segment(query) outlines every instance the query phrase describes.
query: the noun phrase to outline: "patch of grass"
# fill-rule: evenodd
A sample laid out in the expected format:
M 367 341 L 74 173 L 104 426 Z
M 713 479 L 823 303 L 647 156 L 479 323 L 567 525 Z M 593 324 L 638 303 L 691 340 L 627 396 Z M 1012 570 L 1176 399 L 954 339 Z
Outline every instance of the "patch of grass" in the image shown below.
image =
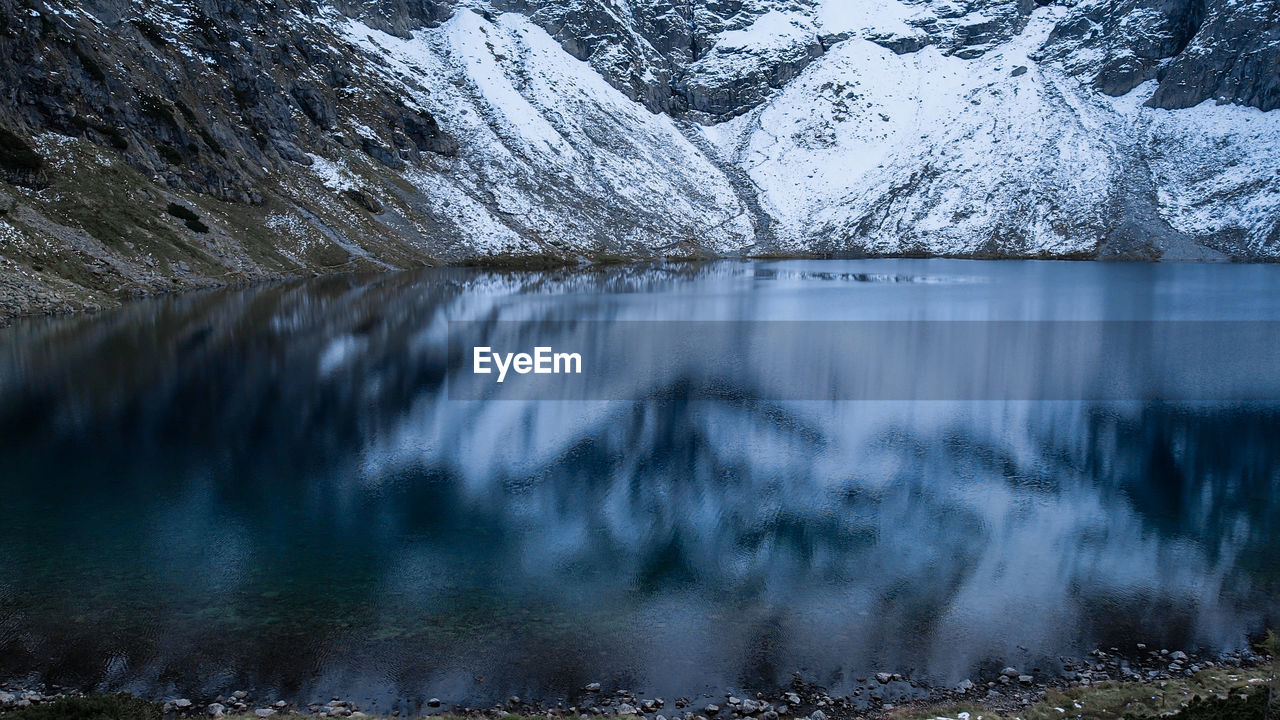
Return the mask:
M 1263 640 L 1258 643 L 1258 647 L 1264 652 L 1271 656 L 1273 663 L 1280 663 L 1280 635 L 1274 630 L 1268 630 Z
M 122 694 L 100 696 L 65 698 L 3 713 L 2 717 L 6 720 L 163 720 L 163 708 L 162 704 L 146 701 Z
M 1226 698 L 1210 698 L 1206 700 L 1197 696 L 1184 708 L 1170 717 L 1180 720 L 1264 720 L 1268 717 L 1267 706 L 1268 697 L 1266 693 L 1257 691 L 1242 695 L 1232 695 Z
M 962 712 L 969 712 L 971 720 L 1114 720 L 1179 716 L 1187 720 L 1262 720 L 1266 694 L 1259 677 L 1259 670 L 1229 670 L 1215 668 L 1203 671 L 1191 677 L 1151 683 L 1104 683 L 1061 690 L 1048 690 L 1040 702 L 1017 711 L 997 711 L 978 704 L 900 708 L 889 713 L 888 720 L 922 720 L 940 717 L 955 718 Z
M 330 242 L 311 247 L 307 252 L 306 259 L 318 267 L 327 268 L 334 268 L 347 265 L 352 262 L 352 257 L 344 248 Z
M 157 188 L 147 176 L 117 158 L 100 158 L 88 142 L 68 144 L 72 161 L 47 169 L 53 186 L 78 188 L 77 192 L 63 192 L 27 197 L 37 210 L 53 221 L 85 232 L 119 255 L 140 262 L 147 257 L 154 258 L 158 271 L 183 259 L 195 268 L 213 268 L 219 261 L 193 240 L 188 229 L 177 227 L 165 212 L 167 200 L 157 203 L 154 199 Z M 122 279 L 113 273 L 93 272 L 93 258 L 65 247 L 53 246 L 23 257 L 21 261 L 41 264 L 50 278 L 83 289 L 85 293 L 117 294 Z M 128 294 L 142 286 L 126 282 L 118 292 Z
M 634 259 L 626 256 L 603 252 L 591 254 L 590 259 L 593 265 L 603 266 L 620 265 L 629 263 L 634 261 Z
M 474 267 L 495 270 L 541 271 L 561 269 L 576 265 L 572 259 L 551 254 L 520 255 L 508 253 L 500 253 L 491 255 L 473 256 L 455 264 L 464 267 Z
M 1280 718 L 1280 635 L 1275 630 L 1269 629 L 1263 639 L 1258 644 L 1258 648 L 1271 657 L 1271 677 L 1267 689 L 1270 704 L 1268 718 Z

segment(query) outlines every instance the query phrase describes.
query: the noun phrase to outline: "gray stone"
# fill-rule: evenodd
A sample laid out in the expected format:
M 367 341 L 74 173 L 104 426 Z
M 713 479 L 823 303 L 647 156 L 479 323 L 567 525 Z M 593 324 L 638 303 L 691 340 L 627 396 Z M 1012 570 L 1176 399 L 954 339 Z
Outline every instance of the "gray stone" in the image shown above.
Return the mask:
M 1280 108 L 1280 74 L 1274 70 L 1280 66 L 1280 13 L 1276 12 L 1274 0 L 1244 0 L 1240 2 L 1225 0 L 1208 0 L 1203 21 L 1187 44 L 1159 73 L 1159 85 L 1148 104 L 1154 107 L 1177 109 L 1192 107 L 1208 99 L 1252 106 L 1265 111 Z

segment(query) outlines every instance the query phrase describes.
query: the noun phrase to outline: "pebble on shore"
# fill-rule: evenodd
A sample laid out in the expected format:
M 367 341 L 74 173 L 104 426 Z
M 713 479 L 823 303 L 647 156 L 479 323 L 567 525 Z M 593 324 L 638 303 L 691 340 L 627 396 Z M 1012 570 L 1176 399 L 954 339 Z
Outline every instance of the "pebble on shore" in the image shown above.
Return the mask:
M 1134 682 L 1157 682 L 1174 677 L 1186 677 L 1210 667 L 1246 667 L 1262 662 L 1265 658 L 1248 650 L 1210 656 L 1194 656 L 1183 651 L 1154 651 L 1139 647 L 1138 652 L 1126 654 L 1116 649 L 1092 651 L 1085 660 L 1063 662 L 1060 673 L 1036 682 L 1041 668 L 1026 672 L 1010 666 L 978 683 L 967 679 L 952 687 L 931 687 L 897 673 L 877 672 L 873 676 L 857 678 L 859 684 L 849 697 L 833 697 L 821 688 L 796 680 L 790 687 L 774 693 L 724 694 L 725 702 L 704 704 L 701 712 L 677 711 L 670 720 L 827 720 L 829 713 L 866 715 L 877 710 L 887 710 L 903 702 L 925 700 L 941 702 L 980 692 L 1002 707 L 1027 706 L 1039 700 L 1048 688 L 1091 684 L 1111 680 Z M 561 718 L 626 717 L 641 720 L 668 720 L 667 716 L 656 713 L 667 704 L 663 698 L 641 698 L 626 689 L 602 693 L 602 684 L 593 681 L 582 688 L 592 700 L 566 710 L 563 703 L 546 705 L 512 696 L 502 705 L 485 710 L 457 707 L 453 711 L 462 716 L 545 715 L 548 719 Z M 351 702 L 336 697 L 324 704 L 317 702 L 292 711 L 287 701 L 250 700 L 250 692 L 239 689 L 226 698 L 222 696 L 199 703 L 188 698 L 172 699 L 164 704 L 165 711 L 183 719 L 201 715 L 218 719 L 234 713 L 251 713 L 259 718 L 309 714 L 315 717 L 368 717 Z M 0 709 L 19 708 L 68 696 L 55 686 L 49 694 L 0 684 Z M 694 706 L 690 698 L 675 698 L 674 707 L 682 709 Z M 434 696 L 425 702 L 427 707 L 438 708 L 444 704 Z M 390 714 L 397 718 L 399 709 Z

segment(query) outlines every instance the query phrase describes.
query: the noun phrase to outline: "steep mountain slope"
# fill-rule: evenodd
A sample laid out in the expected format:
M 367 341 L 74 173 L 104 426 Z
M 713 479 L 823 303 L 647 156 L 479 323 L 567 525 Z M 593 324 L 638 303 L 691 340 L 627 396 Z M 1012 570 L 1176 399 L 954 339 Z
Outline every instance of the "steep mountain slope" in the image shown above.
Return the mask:
M 357 271 L 474 260 L 523 264 L 642 256 L 759 253 L 903 253 L 1049 257 L 1270 258 L 1280 247 L 1280 13 L 1272 0 L 789 0 L 345 0 L 326 5 L 304 0 L 0 0 L 0 70 L 5 100 L 0 113 L 0 307 L 7 313 L 107 305 L 129 295 L 310 272 Z
M 634 104 L 519 14 L 459 11 L 430 30 L 399 38 L 333 8 L 302 4 L 107 2 L 7 8 L 5 71 L 8 99 L 2 123 L 36 160 L 32 168 L 7 167 L 10 182 L 1 191 L 0 307 L 21 310 L 110 303 L 127 294 L 312 271 L 381 269 L 477 258 L 521 256 L 569 258 L 734 252 L 753 237 L 752 220 L 725 176 L 692 145 L 673 119 Z
M 1157 103 L 1164 85 L 1145 83 L 1114 99 L 1080 84 L 1076 75 L 1108 72 L 1042 60 L 1045 55 L 1085 55 L 1085 47 L 1060 48 L 1060 29 L 1075 22 L 1073 11 L 1050 7 L 1037 10 L 1019 35 L 988 50 L 979 61 L 948 55 L 932 47 L 899 55 L 877 44 L 881 31 L 874 26 L 836 47 L 760 109 L 707 131 L 728 156 L 748 168 L 777 224 L 779 248 L 788 252 L 900 252 L 975 255 L 1094 255 L 1142 258 L 1252 257 L 1274 254 L 1280 247 L 1280 114 L 1232 105 L 1206 104 L 1177 112 L 1143 106 Z

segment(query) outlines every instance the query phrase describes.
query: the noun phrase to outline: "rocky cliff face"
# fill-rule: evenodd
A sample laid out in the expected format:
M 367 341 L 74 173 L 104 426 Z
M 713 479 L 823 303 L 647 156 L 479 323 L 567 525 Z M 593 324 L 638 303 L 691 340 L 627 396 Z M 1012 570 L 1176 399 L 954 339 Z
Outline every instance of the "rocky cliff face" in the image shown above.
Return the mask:
M 0 176 L 0 306 L 10 313 L 112 304 L 129 295 L 310 272 L 355 271 L 472 260 L 526 264 L 576 259 L 767 252 L 895 252 L 999 256 L 1274 257 L 1280 248 L 1280 102 L 1280 10 L 1269 0 L 865 0 L 301 0 L 0 0 Z

